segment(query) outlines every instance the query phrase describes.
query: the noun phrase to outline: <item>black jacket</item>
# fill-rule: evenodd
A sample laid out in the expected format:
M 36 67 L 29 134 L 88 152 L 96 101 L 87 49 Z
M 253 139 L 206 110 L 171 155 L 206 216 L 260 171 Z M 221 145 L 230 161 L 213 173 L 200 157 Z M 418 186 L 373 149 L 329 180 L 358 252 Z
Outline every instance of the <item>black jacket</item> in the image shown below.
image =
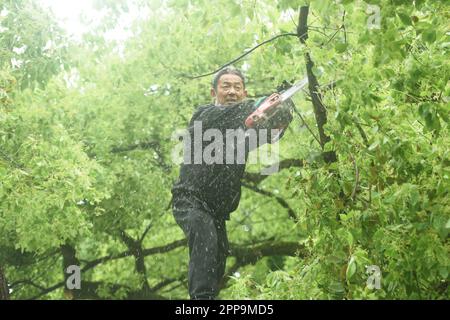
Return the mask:
M 241 179 L 244 173 L 248 152 L 252 149 L 248 139 L 241 139 L 245 144 L 244 162 L 238 156 L 238 139 L 225 139 L 230 129 L 246 129 L 244 124 L 245 120 L 256 108 L 254 100 L 249 100 L 230 106 L 218 106 L 211 104 L 199 107 L 193 115 L 188 129 L 190 138 L 185 139 L 185 148 L 191 148 L 191 154 L 185 152 L 185 160 L 181 166 L 179 179 L 172 188 L 174 204 L 179 197 L 190 198 L 193 202 L 200 203 L 215 217 L 229 219 L 229 214 L 237 208 L 241 197 Z M 288 110 L 282 110 L 263 127 L 255 129 L 259 137 L 267 132 L 268 136 L 257 141 L 257 147 L 267 142 L 271 144 L 271 128 L 275 128 L 281 124 L 287 125 L 292 120 L 292 116 Z M 202 137 L 207 129 L 218 129 L 223 139 L 219 142 L 223 149 L 204 149 L 216 140 L 211 137 L 211 141 L 203 141 L 195 146 L 195 141 L 200 142 L 199 138 L 194 137 L 194 131 L 199 129 L 200 121 Z M 217 157 L 223 162 L 207 163 L 202 155 L 205 150 L 209 150 L 209 154 Z M 225 154 L 231 145 L 232 157 L 228 157 L 228 162 Z M 198 154 L 195 160 L 194 153 Z M 278 138 L 283 135 L 284 130 Z M 233 145 L 228 143 L 234 141 Z

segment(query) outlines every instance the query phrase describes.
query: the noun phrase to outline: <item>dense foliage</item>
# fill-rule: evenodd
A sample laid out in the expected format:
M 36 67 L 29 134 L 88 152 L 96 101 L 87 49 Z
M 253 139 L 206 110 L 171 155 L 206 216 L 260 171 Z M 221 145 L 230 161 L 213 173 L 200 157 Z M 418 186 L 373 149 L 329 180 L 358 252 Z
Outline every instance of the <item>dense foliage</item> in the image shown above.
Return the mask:
M 187 251 L 183 233 L 174 221 L 170 208 L 170 189 L 177 176 L 179 166 L 172 161 L 176 130 L 184 128 L 196 106 L 209 102 L 210 76 L 193 79 L 197 75 L 209 73 L 263 41 L 282 33 L 296 33 L 300 7 L 308 2 L 291 0 L 267 1 L 234 0 L 96 1 L 96 8 L 110 11 L 98 27 L 77 42 L 66 37 L 53 16 L 32 0 L 2 1 L 0 7 L 0 264 L 12 290 L 11 299 L 112 298 L 187 298 Z M 295 35 L 278 37 L 233 64 L 245 72 L 250 97 L 268 94 L 285 81 L 292 82 L 306 75 L 305 53 L 309 52 L 328 118 L 323 130 L 330 140 L 322 147 L 310 93 L 295 96 L 297 114 L 279 148 L 281 171 L 268 177 L 256 174 L 265 164 L 248 166 L 242 201 L 228 225 L 232 251 L 220 299 L 449 299 L 450 160 L 449 155 L 450 38 L 448 2 L 433 0 L 402 0 L 330 1 L 320 0 L 309 3 L 308 39 L 302 44 Z M 135 21 L 133 36 L 124 43 L 105 40 L 103 36 L 132 5 L 148 12 L 147 19 Z M 64 290 L 65 268 L 73 263 L 82 266 L 81 290 Z M 368 288 L 366 266 L 378 266 L 382 275 L 380 289 Z M 335 152 L 336 161 L 324 160 L 323 152 Z

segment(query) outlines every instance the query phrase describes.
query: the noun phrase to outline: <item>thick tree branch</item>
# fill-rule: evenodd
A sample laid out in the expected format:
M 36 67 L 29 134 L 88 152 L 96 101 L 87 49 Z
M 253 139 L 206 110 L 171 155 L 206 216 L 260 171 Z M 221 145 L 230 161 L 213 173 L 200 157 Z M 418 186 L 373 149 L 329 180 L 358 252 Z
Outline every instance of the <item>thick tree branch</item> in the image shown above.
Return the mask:
M 303 257 L 306 255 L 306 251 L 302 245 L 292 242 L 279 242 L 269 241 L 271 242 L 262 243 L 255 245 L 246 246 L 234 244 L 230 244 L 231 256 L 235 256 L 243 265 L 253 263 L 265 256 L 281 255 L 298 256 Z M 128 293 L 125 299 L 165 299 L 154 292 L 176 281 L 180 281 L 186 277 L 183 275 L 176 279 L 166 279 L 152 288 L 142 288 L 139 290 Z M 80 290 L 75 290 L 77 299 L 98 299 L 100 298 L 96 292 L 100 285 L 109 285 L 113 293 L 121 288 L 128 289 L 123 286 L 114 285 L 98 282 L 83 281 Z M 185 238 L 171 243 L 167 245 L 153 248 L 144 249 L 143 253 L 145 256 L 158 253 L 164 253 L 179 247 L 185 246 L 187 242 Z M 82 270 L 82 272 L 86 271 L 104 262 L 129 256 L 132 254 L 128 251 L 116 256 L 111 256 L 98 259 L 87 264 Z M 47 294 L 64 286 L 66 281 L 63 281 L 43 290 L 37 295 L 30 299 L 37 299 Z M 74 249 L 67 245 L 66 259 L 66 263 L 74 257 Z
M 114 153 L 119 153 L 132 151 L 140 149 L 142 150 L 149 149 L 153 150 L 156 154 L 158 163 L 164 170 L 168 171 L 172 168 L 166 161 L 161 147 L 161 143 L 158 137 L 153 137 L 151 141 L 146 141 L 128 145 L 122 146 L 116 146 L 112 147 L 111 152 Z
M 103 282 L 83 281 L 82 285 L 80 290 L 77 290 L 77 299 L 93 299 L 97 300 L 110 299 L 109 297 L 103 297 L 98 295 L 98 289 L 102 287 L 107 287 L 112 294 L 116 294 L 120 290 L 126 290 L 127 292 L 126 296 L 121 299 L 128 300 L 163 300 L 168 299 L 154 292 L 148 288 L 142 288 L 138 290 L 134 290 L 127 286 L 122 285 Z
M 236 258 L 235 264 L 228 270 L 219 287 L 222 288 L 226 287 L 231 275 L 233 275 L 239 268 L 249 264 L 254 264 L 263 257 L 282 255 L 280 256 L 295 256 L 301 258 L 305 258 L 308 254 L 304 245 L 294 242 L 280 242 L 270 241 L 268 242 L 251 246 L 231 245 L 231 253 L 230 255 Z
M 236 257 L 241 263 L 246 264 L 253 264 L 257 261 L 263 257 L 272 256 L 290 256 L 307 257 L 307 251 L 305 246 L 296 242 L 283 242 L 269 241 L 271 242 L 262 243 L 252 246 L 244 246 L 232 244 L 230 246 L 230 255 Z
M 63 265 L 64 283 L 67 283 L 68 277 L 71 275 L 66 272 L 66 271 L 68 267 L 72 265 L 79 266 L 80 266 L 80 262 L 79 261 L 76 257 L 76 252 L 75 248 L 68 244 L 66 244 L 61 246 L 61 251 L 63 258 Z M 64 290 L 65 294 L 72 299 L 77 299 L 79 295 L 79 290 L 77 289 L 71 290 L 66 287 Z
M 148 290 L 150 289 L 147 278 L 147 270 L 145 264 L 145 257 L 143 254 L 142 244 L 140 240 L 135 240 L 126 234 L 123 230 L 120 234 L 122 240 L 127 246 L 132 253 L 135 258 L 135 267 L 137 273 L 141 275 L 142 283 L 142 290 Z
M 171 284 L 172 283 L 179 281 L 182 281 L 186 279 L 186 276 L 184 275 L 177 278 L 174 278 L 166 279 L 157 284 L 151 288 L 151 291 L 155 292 Z
M 30 300 L 34 300 L 39 298 L 46 294 L 47 294 L 56 290 L 62 287 L 66 284 L 66 281 L 62 281 L 50 287 L 43 290 L 38 294 L 37 295 L 30 298 Z
M 0 300 L 9 300 L 9 289 L 7 280 L 4 272 L 2 266 L 0 266 Z
M 304 53 L 304 54 L 308 79 L 308 84 L 318 129 L 319 132 L 320 144 L 323 150 L 325 145 L 331 138 L 325 134 L 324 127 L 327 121 L 327 116 L 326 109 L 322 102 L 322 97 L 319 90 L 320 86 L 317 79 L 312 70 L 313 70 L 314 64 L 308 51 Z M 302 44 L 306 44 L 306 40 L 308 39 L 308 29 L 307 22 L 309 10 L 309 6 L 302 6 L 300 9 L 298 26 L 297 30 L 299 39 Z M 337 161 L 335 152 L 328 152 L 324 154 L 324 160 L 328 163 Z
M 182 240 L 175 241 L 167 245 L 162 246 L 153 248 L 143 249 L 143 256 L 153 255 L 151 254 L 165 253 L 177 248 L 185 246 L 187 243 L 186 239 L 180 239 Z M 107 256 L 88 262 L 81 270 L 82 274 L 83 273 L 95 267 L 100 264 L 110 261 L 127 257 L 133 255 L 131 251 L 129 250 L 116 255 Z M 38 294 L 30 298 L 31 300 L 37 299 L 45 295 L 64 286 L 66 282 L 65 280 L 43 290 Z M 69 247 L 68 251 L 67 256 L 70 256 L 70 251 L 74 249 Z
M 158 247 L 143 249 L 143 255 L 146 256 L 156 254 L 165 253 L 180 247 L 184 247 L 187 243 L 187 239 L 182 239 L 173 242 L 167 245 L 162 246 Z M 132 255 L 132 252 L 128 250 L 119 254 L 115 255 L 106 256 L 89 262 L 82 268 L 82 272 L 87 271 L 102 263 L 127 257 Z

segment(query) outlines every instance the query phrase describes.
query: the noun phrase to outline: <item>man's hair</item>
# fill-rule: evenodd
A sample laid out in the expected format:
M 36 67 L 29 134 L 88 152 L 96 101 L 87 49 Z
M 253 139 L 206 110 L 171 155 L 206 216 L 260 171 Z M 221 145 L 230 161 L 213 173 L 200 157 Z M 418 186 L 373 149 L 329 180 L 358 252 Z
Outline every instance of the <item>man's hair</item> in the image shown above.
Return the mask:
M 242 80 L 244 88 L 245 88 L 245 79 L 242 73 L 237 69 L 233 67 L 229 67 L 222 69 L 216 73 L 216 74 L 213 79 L 212 85 L 215 91 L 216 90 L 217 92 L 217 88 L 219 80 L 221 76 L 227 74 L 231 74 L 239 76 Z

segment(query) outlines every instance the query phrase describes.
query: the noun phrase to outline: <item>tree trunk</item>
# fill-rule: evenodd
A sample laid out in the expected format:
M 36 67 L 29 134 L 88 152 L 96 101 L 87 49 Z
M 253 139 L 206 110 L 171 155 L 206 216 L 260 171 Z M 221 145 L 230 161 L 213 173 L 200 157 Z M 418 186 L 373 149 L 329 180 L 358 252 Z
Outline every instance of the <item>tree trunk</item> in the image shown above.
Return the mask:
M 3 270 L 1 266 L 0 267 L 0 300 L 9 300 L 9 289 L 6 277 Z

